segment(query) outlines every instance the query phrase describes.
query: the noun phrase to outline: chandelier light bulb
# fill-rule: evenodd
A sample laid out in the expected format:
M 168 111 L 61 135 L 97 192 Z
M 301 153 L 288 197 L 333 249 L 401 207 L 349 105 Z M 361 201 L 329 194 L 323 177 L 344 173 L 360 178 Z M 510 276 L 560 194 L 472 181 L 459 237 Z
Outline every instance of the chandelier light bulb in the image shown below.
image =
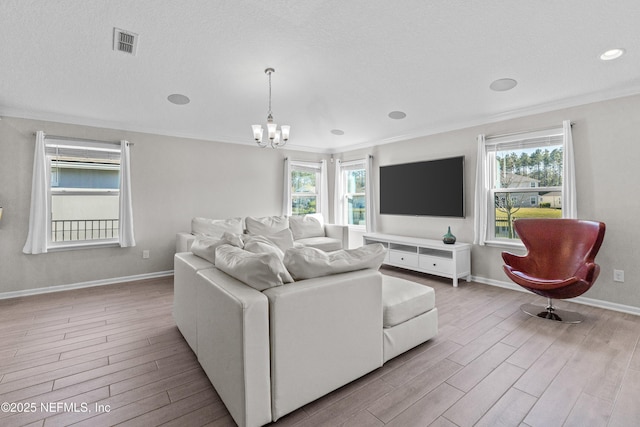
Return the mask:
M 254 138 L 256 142 L 260 143 L 262 142 L 263 134 L 264 130 L 261 125 L 252 125 L 253 135 L 254 133 Z
M 290 130 L 290 126 L 286 125 L 282 125 L 281 128 L 282 138 L 284 142 L 288 141 L 289 137 Z

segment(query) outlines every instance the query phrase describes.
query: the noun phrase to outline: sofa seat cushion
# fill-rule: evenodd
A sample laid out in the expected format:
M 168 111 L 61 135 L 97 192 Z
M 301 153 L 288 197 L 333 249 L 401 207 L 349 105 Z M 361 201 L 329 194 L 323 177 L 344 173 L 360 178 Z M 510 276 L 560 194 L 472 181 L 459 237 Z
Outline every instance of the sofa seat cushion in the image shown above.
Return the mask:
M 389 328 L 395 326 L 431 310 L 435 307 L 435 291 L 430 287 L 402 279 L 384 275 L 382 281 L 383 326 L 383 328 Z
M 308 247 L 312 247 L 328 252 L 334 251 L 342 249 L 342 240 L 326 237 L 310 237 L 296 240 L 295 243 L 298 243 Z

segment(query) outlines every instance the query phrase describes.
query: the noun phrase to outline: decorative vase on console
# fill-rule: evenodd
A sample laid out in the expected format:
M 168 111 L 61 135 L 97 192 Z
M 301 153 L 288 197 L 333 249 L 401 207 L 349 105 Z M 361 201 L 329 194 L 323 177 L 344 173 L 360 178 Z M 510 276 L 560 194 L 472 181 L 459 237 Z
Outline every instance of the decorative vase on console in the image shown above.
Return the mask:
M 443 236 L 443 243 L 448 244 L 453 244 L 456 242 L 456 238 L 451 232 L 450 226 L 449 225 L 447 233 Z

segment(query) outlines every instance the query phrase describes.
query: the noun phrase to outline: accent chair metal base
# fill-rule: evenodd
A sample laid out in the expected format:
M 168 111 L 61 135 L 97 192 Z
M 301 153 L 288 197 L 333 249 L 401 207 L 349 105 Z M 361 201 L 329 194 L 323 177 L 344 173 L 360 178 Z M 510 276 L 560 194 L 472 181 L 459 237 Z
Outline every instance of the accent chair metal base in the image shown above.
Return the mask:
M 553 305 L 551 299 L 548 299 L 548 304 L 546 308 L 542 306 L 531 304 L 523 304 L 520 308 L 523 312 L 531 316 L 566 323 L 576 324 L 582 322 L 583 318 L 579 313 L 565 310 L 556 309 Z

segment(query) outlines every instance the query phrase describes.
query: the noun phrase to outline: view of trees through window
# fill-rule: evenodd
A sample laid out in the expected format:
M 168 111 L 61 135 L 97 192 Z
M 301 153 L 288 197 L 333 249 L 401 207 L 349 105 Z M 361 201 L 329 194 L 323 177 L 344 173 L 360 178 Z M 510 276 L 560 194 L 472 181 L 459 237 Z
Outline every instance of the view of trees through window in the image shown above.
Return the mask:
M 318 173 L 316 172 L 301 170 L 293 170 L 291 173 L 291 193 L 292 215 L 301 215 L 315 213 L 317 212 L 317 187 Z
M 496 166 L 495 171 L 493 196 L 495 205 L 495 238 L 517 239 L 513 229 L 513 221 L 518 218 L 558 218 L 562 216 L 561 193 L 563 166 L 563 159 L 562 144 L 542 147 L 499 150 L 495 153 Z

